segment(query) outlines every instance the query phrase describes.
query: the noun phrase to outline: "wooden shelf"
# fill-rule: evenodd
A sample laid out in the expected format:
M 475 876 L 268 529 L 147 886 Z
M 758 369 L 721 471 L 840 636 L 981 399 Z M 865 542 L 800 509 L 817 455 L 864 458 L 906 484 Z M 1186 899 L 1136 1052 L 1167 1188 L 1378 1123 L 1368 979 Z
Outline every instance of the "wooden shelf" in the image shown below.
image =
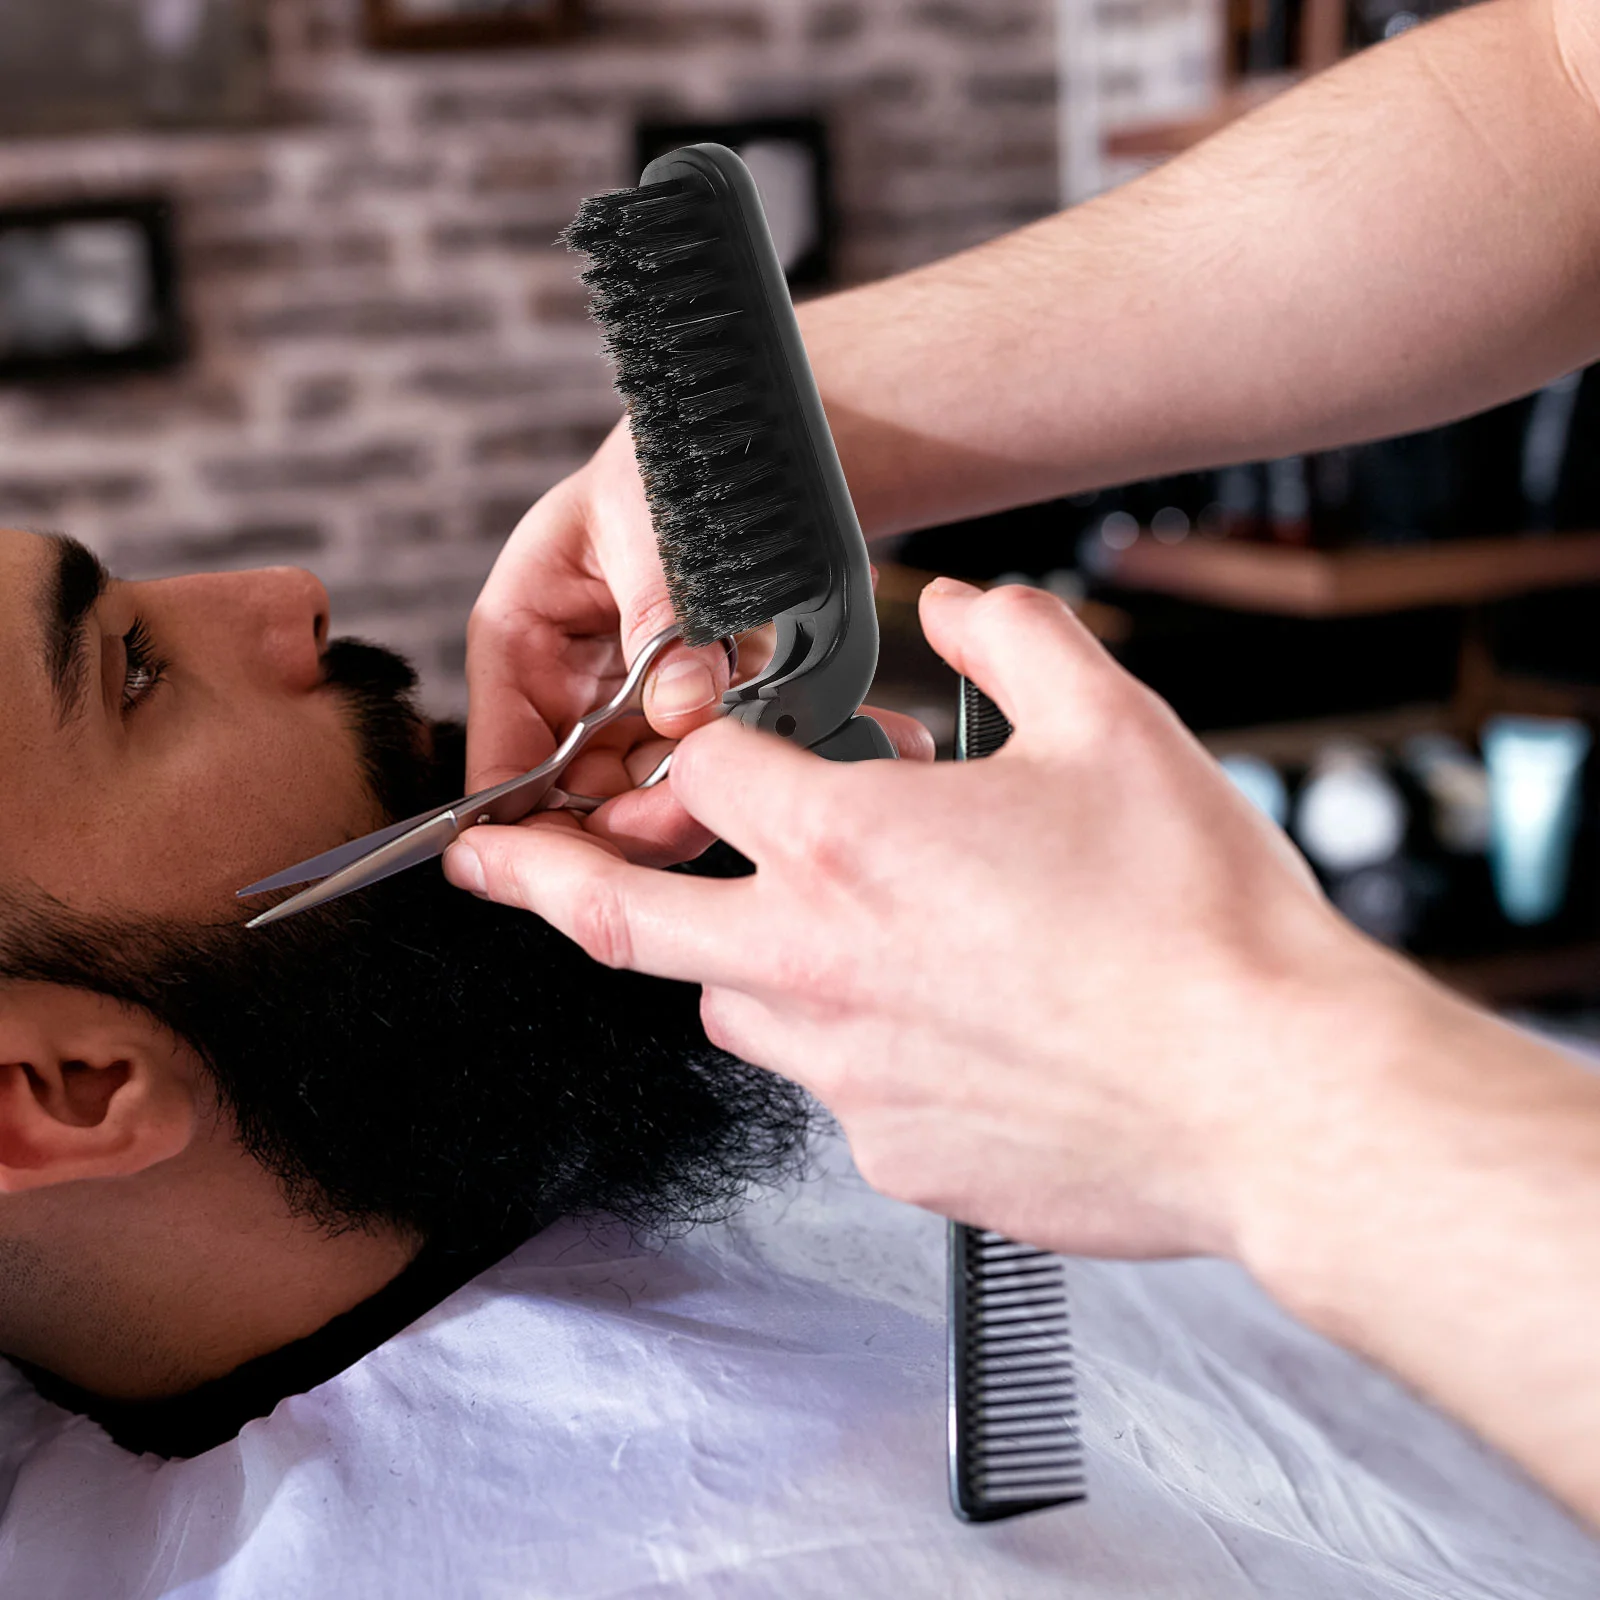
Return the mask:
M 1111 558 L 1105 576 L 1122 585 L 1236 609 L 1313 618 L 1346 616 L 1479 603 L 1544 590 L 1600 581 L 1600 533 L 1462 540 L 1404 547 L 1368 547 L 1337 551 L 1305 550 L 1224 540 L 1189 539 L 1173 546 L 1145 537 Z
M 878 576 L 876 596 L 880 617 L 886 627 L 904 620 L 904 614 L 908 612 L 914 615 L 922 589 L 939 574 L 893 562 L 877 562 Z M 1094 600 L 1079 600 L 1072 603 L 1072 610 L 1096 638 L 1108 644 L 1120 643 L 1131 634 L 1132 619 L 1120 608 Z M 974 580 L 978 587 L 992 587 L 988 583 Z
M 1231 86 L 1206 110 L 1183 118 L 1137 123 L 1109 133 L 1105 143 L 1106 153 L 1112 157 L 1157 159 L 1178 154 L 1244 116 L 1300 81 L 1301 74 L 1292 72 L 1247 78 Z
M 1207 111 L 1184 117 L 1147 121 L 1112 132 L 1106 142 L 1106 152 L 1114 157 L 1159 158 L 1174 155 L 1194 145 L 1309 76 L 1335 64 L 1345 52 L 1349 18 L 1346 0 L 1302 0 L 1297 58 L 1291 71 L 1252 75 L 1230 82 Z
M 1407 739 L 1422 733 L 1449 732 L 1469 738 L 1473 730 L 1465 726 L 1455 707 L 1438 703 L 1424 703 L 1366 712 L 1357 712 L 1281 723 L 1203 731 L 1199 739 L 1214 756 L 1249 755 L 1284 767 L 1310 763 L 1328 744 L 1355 743 L 1388 751 L 1397 750 Z
M 1575 718 L 1600 723 L 1600 686 L 1499 676 L 1494 680 L 1490 704 L 1481 707 L 1469 698 L 1449 703 L 1427 702 L 1299 720 L 1199 731 L 1200 740 L 1214 756 L 1250 755 L 1281 765 L 1309 764 L 1328 743 L 1355 743 L 1395 752 L 1410 738 L 1422 733 L 1448 732 L 1470 744 L 1487 712 L 1530 716 Z
M 1527 950 L 1474 958 L 1425 961 L 1421 963 L 1434 977 L 1474 1000 L 1491 1005 L 1513 1005 L 1540 999 L 1600 994 L 1600 943 L 1589 943 L 1543 950 Z

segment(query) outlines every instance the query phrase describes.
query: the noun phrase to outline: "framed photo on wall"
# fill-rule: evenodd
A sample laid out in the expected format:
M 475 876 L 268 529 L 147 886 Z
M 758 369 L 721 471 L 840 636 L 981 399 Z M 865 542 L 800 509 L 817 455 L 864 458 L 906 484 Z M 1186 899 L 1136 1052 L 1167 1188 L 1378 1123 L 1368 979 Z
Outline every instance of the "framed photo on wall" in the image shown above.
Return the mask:
M 245 124 L 259 119 L 265 106 L 266 64 L 263 0 L 31 0 L 18 4 L 0 2 L 0 135 L 55 135 L 140 127 L 201 127 Z
M 169 206 L 159 198 L 88 201 L 0 209 L 0 382 L 32 382 L 161 369 L 178 363 L 187 351 L 178 298 Z
M 365 0 L 366 39 L 369 47 L 382 50 L 420 50 L 478 48 L 503 44 L 553 42 L 570 36 L 578 29 L 582 0 Z
M 636 176 L 650 160 L 684 145 L 711 141 L 731 148 L 746 161 L 760 194 L 779 259 L 791 290 L 815 290 L 828 284 L 831 275 L 834 234 L 834 207 L 826 124 L 816 114 L 723 120 L 645 121 L 635 129 Z

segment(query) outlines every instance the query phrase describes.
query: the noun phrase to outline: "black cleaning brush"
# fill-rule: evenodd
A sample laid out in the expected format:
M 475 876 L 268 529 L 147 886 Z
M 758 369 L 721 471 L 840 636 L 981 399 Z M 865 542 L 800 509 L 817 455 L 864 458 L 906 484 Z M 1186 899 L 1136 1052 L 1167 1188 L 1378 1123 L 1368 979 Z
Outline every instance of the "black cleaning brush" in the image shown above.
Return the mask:
M 686 642 L 698 646 L 776 621 L 776 647 L 768 671 L 724 698 L 728 714 L 842 760 L 894 754 L 878 724 L 855 715 L 876 669 L 878 638 L 867 553 L 753 182 L 739 157 L 719 145 L 686 146 L 649 164 L 638 187 L 585 200 L 563 237 L 591 260 L 584 275 L 625 402 L 675 614 Z
M 675 615 L 686 642 L 700 646 L 775 621 L 776 645 L 767 672 L 723 697 L 726 713 L 842 761 L 894 755 L 878 724 L 856 713 L 876 669 L 878 639 L 867 554 L 753 182 L 736 154 L 709 143 L 677 150 L 647 166 L 638 187 L 585 200 L 564 238 L 591 258 L 585 277 L 625 401 Z M 980 1521 L 1081 1497 L 1059 1265 L 1051 1256 L 993 1235 L 951 1227 L 951 1488 L 958 1514 Z M 984 756 L 1011 731 L 997 708 L 965 685 L 961 755 Z

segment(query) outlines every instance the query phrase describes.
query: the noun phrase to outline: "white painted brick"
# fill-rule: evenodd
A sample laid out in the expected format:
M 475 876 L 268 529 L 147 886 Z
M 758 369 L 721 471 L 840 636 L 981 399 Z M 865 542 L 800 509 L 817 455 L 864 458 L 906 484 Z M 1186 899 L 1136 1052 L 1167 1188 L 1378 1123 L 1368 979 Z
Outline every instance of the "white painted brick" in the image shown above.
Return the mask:
M 643 110 L 713 116 L 817 105 L 831 109 L 842 218 L 839 259 L 846 277 L 895 271 L 986 237 L 1049 206 L 1056 190 L 1055 109 L 1040 74 L 1052 58 L 1053 0 L 592 0 L 586 37 L 560 48 L 383 58 L 358 47 L 359 0 L 269 0 L 277 110 L 269 126 L 219 135 L 161 133 L 0 144 L 0 204 L 63 194 L 168 191 L 177 202 L 196 358 L 181 374 L 65 393 L 0 393 L 0 518 L 72 529 L 137 574 L 288 558 L 314 567 L 355 611 L 334 621 L 417 653 L 436 709 L 463 710 L 459 646 L 470 601 L 522 506 L 581 460 L 559 429 L 604 426 L 618 414 L 594 328 L 577 315 L 576 260 L 551 247 L 503 236 L 469 250 L 440 249 L 449 228 L 554 230 L 585 192 L 631 181 L 632 121 Z M 339 486 L 272 483 L 273 462 L 355 453 L 377 441 L 414 448 L 417 475 L 376 473 Z M 521 429 L 548 431 L 548 455 L 482 459 L 482 440 Z M 550 381 L 472 385 L 417 381 L 427 371 L 550 373 Z M 319 416 L 308 398 L 321 383 L 327 409 Z

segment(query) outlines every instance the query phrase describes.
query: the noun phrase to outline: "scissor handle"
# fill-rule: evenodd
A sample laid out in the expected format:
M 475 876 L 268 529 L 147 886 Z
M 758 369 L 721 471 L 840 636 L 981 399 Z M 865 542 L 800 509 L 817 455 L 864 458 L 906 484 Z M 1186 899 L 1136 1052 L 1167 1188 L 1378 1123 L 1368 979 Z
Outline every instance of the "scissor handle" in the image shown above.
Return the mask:
M 522 820 L 534 812 L 556 785 L 563 772 L 599 731 L 624 716 L 641 713 L 643 681 L 667 647 L 680 636 L 676 623 L 654 636 L 640 651 L 613 697 L 578 720 L 546 761 L 524 774 L 451 806 L 459 831 L 471 826 L 487 824 L 508 825 Z M 660 766 L 646 782 L 656 782 L 666 773 Z
M 621 717 L 642 711 L 642 682 L 667 645 L 679 636 L 675 625 L 652 638 L 639 654 L 612 698 L 580 719 L 545 762 L 512 780 L 344 845 L 239 892 L 245 896 L 320 878 L 320 882 L 252 919 L 248 927 L 263 926 L 338 898 L 442 854 L 466 828 L 485 823 L 510 824 L 522 820 L 554 796 L 554 803 L 577 811 L 593 810 L 602 800 L 564 795 L 555 785 L 565 768 L 599 730 Z M 649 787 L 666 775 L 668 761 L 661 762 L 643 785 Z

